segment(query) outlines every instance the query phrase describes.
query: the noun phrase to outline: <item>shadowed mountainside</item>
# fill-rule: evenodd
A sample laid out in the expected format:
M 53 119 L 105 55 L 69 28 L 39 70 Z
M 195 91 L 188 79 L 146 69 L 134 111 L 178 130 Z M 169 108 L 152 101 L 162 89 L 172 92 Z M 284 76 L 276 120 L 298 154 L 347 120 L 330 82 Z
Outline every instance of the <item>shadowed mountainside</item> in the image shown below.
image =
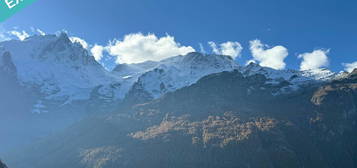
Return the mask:
M 19 151 L 6 157 L 10 166 L 20 168 L 60 168 L 64 167 L 71 168 L 105 168 L 124 167 L 128 168 L 141 167 L 151 168 L 164 167 L 186 167 L 225 168 L 236 167 L 249 168 L 254 167 L 258 168 L 263 167 L 273 168 L 296 167 L 353 168 L 357 167 L 357 79 L 356 70 L 345 78 L 320 85 L 310 85 L 298 91 L 284 94 L 274 94 L 290 83 L 282 82 L 277 85 L 272 85 L 266 82 L 266 78 L 262 75 L 244 76 L 238 71 L 218 73 L 204 77 L 195 84 L 167 94 L 161 98 L 110 114 L 85 119 L 69 128 L 65 131 L 33 145 L 25 150 Z
M 0 168 L 7 168 L 7 166 L 3 163 L 2 162 L 0 159 Z

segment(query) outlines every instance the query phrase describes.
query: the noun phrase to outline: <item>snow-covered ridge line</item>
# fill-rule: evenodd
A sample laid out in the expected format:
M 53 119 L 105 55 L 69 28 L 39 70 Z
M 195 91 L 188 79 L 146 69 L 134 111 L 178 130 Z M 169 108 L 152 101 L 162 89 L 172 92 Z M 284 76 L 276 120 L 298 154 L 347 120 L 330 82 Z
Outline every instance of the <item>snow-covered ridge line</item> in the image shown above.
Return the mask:
M 41 92 L 46 95 L 46 99 L 53 99 L 61 101 L 70 101 L 75 100 L 88 99 L 92 88 L 103 83 L 111 83 L 117 79 L 108 72 L 98 63 L 94 59 L 81 45 L 71 42 L 65 32 L 58 35 L 32 36 L 22 41 L 16 40 L 5 41 L 0 43 L 0 56 L 4 55 L 4 53 L 10 53 L 12 61 L 16 65 L 18 80 L 24 85 L 33 85 L 40 88 Z
M 291 84 L 298 85 L 304 84 L 312 82 L 322 82 L 336 79 L 342 75 L 344 74 L 342 73 L 335 73 L 327 69 L 318 69 L 301 71 L 289 69 L 285 70 L 276 70 L 271 68 L 265 67 L 263 67 L 259 65 L 254 63 L 251 63 L 248 65 L 240 68 L 240 70 L 244 75 L 248 76 L 256 74 L 261 74 L 263 75 L 272 82 L 276 82 L 287 81 L 291 83 Z
M 145 73 L 139 77 L 133 89 L 134 90 L 140 91 L 148 93 L 151 98 L 157 98 L 166 93 L 174 91 L 183 87 L 191 85 L 197 82 L 201 78 L 207 75 L 220 72 L 227 71 L 231 71 L 239 67 L 237 63 L 230 57 L 228 56 L 210 54 L 204 54 L 193 52 L 183 56 L 178 56 L 170 58 L 163 60 L 152 70 Z
M 257 74 L 262 74 L 268 79 L 267 83 L 272 84 L 277 84 L 283 81 L 288 81 L 294 87 L 304 84 L 331 80 L 343 76 L 325 69 L 311 70 L 307 71 L 285 70 L 276 70 L 258 65 L 253 63 L 246 66 L 241 66 L 229 56 L 193 52 L 183 56 L 175 56 L 157 62 L 151 61 L 135 64 L 120 64 L 110 73 L 98 63 L 90 53 L 79 44 L 71 41 L 64 32 L 59 35 L 32 36 L 22 41 L 16 40 L 5 41 L 0 43 L 0 56 L 9 53 L 17 71 L 17 75 L 20 82 L 25 85 L 32 85 L 40 88 L 41 93 L 45 95 L 45 100 L 52 100 L 61 101 L 67 103 L 78 100 L 88 100 L 94 95 L 109 101 L 118 101 L 124 99 L 129 91 L 138 91 L 147 93 L 151 98 L 157 98 L 168 92 L 172 92 L 183 87 L 191 85 L 195 83 L 204 76 L 225 71 L 238 70 L 247 76 Z

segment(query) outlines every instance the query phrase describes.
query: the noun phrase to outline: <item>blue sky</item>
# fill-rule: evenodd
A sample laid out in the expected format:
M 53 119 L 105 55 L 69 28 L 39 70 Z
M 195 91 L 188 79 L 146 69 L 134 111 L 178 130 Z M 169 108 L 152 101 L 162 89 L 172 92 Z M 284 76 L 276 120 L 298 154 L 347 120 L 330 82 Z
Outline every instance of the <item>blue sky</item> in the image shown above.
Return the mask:
M 282 45 L 288 49 L 289 55 L 285 60 L 288 68 L 298 69 L 302 60 L 297 58 L 299 54 L 312 51 L 316 49 L 330 49 L 328 55 L 330 64 L 329 68 L 335 71 L 339 71 L 343 69 L 342 63 L 349 63 L 357 61 L 357 1 L 351 0 L 340 1 L 336 0 L 215 0 L 103 0 L 99 1 L 89 0 L 39 0 L 23 10 L 2 24 L 5 29 L 16 27 L 20 29 L 38 28 L 46 32 L 53 33 L 60 30 L 66 30 L 72 35 L 81 37 L 91 44 L 106 45 L 110 39 L 121 39 L 127 34 L 140 32 L 145 33 L 153 33 L 160 37 L 168 34 L 175 37 L 175 40 L 185 46 L 191 46 L 199 51 L 199 43 L 203 44 L 207 52 L 211 50 L 206 42 L 213 41 L 218 44 L 228 41 L 238 41 L 243 47 L 242 56 L 237 60 L 243 64 L 250 59 L 252 54 L 249 49 L 249 41 L 257 39 L 271 46 Z

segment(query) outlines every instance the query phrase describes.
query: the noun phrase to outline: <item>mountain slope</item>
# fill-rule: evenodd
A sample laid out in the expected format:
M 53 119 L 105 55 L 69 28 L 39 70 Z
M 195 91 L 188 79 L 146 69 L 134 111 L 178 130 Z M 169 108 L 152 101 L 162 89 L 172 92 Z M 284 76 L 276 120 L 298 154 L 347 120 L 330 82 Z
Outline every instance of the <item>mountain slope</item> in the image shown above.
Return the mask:
M 0 123 L 0 130 L 8 136 L 0 138 L 0 144 L 5 144 L 0 148 L 0 153 L 32 142 L 57 130 L 62 129 L 82 117 L 90 111 L 86 107 L 87 101 L 90 97 L 93 89 L 98 85 L 110 83 L 118 79 L 107 72 L 106 72 L 82 46 L 76 43 L 72 43 L 66 34 L 64 33 L 58 35 L 32 36 L 22 41 L 14 40 L 0 42 L 0 117 L 2 120 Z
M 94 59 L 80 44 L 71 42 L 66 34 L 63 33 L 58 36 L 53 35 L 39 36 L 33 36 L 28 38 L 23 41 L 14 40 L 2 42 L 0 44 L 1 55 L 8 51 L 12 56 L 13 62 L 17 69 L 17 76 L 19 81 L 24 85 L 31 85 L 39 87 L 40 91 L 46 96 L 46 99 L 51 99 L 70 102 L 73 100 L 89 99 L 89 93 L 93 87 L 106 82 L 111 82 L 115 79 L 110 76 L 107 73 L 101 65 L 97 63 Z M 21 51 L 17 49 L 21 47 Z
M 226 167 L 327 167 L 357 167 L 356 153 L 357 149 L 356 125 L 357 119 L 357 91 L 355 74 L 351 73 L 345 78 L 328 82 L 320 86 L 316 85 L 308 86 L 298 91 L 285 94 L 276 95 L 270 94 L 287 85 L 283 81 L 280 86 L 267 84 L 268 79 L 263 75 L 259 74 L 246 76 L 236 70 L 231 72 L 224 72 L 207 76 L 192 85 L 167 94 L 160 98 L 142 105 L 137 105 L 129 111 L 120 111 L 116 113 L 86 119 L 63 132 L 30 147 L 26 150 L 7 157 L 11 166 L 20 168 L 29 165 L 37 168 L 46 167 L 96 167 L 100 168 L 123 167 Z
M 100 168 L 115 167 L 273 167 L 356 167 L 357 153 L 356 119 L 357 112 L 356 83 L 357 69 L 349 74 L 337 74 L 325 69 L 304 71 L 284 70 L 275 70 L 254 64 L 241 67 L 228 56 L 194 53 L 173 57 L 157 62 L 147 62 L 136 64 L 122 64 L 115 68 L 113 72 L 107 72 L 81 45 L 71 42 L 65 33 L 60 35 L 33 36 L 22 41 L 13 40 L 0 43 L 0 118 L 0 131 L 9 136 L 0 138 L 2 152 L 18 147 L 18 152 L 7 155 L 11 167 L 28 168 L 96 167 Z M 57 132 L 75 123 L 65 131 Z M 33 144 L 28 147 L 23 149 L 26 144 Z
M 237 63 L 228 56 L 216 55 L 211 55 L 196 53 L 190 53 L 184 56 L 179 56 L 173 57 L 157 62 L 150 61 L 137 64 L 123 64 L 119 65 L 111 72 L 107 72 L 100 64 L 95 61 L 93 56 L 78 43 L 73 43 L 64 32 L 59 35 L 32 36 L 22 41 L 16 40 L 5 41 L 0 43 L 0 55 L 7 53 L 11 55 L 13 64 L 17 71 L 16 74 L 19 83 L 24 86 L 37 89 L 41 96 L 38 101 L 34 106 L 33 113 L 39 113 L 48 112 L 52 110 L 45 107 L 49 104 L 67 105 L 77 101 L 86 101 L 90 99 L 106 104 L 111 103 L 117 103 L 125 98 L 134 102 L 140 102 L 161 97 L 162 95 L 193 84 L 204 76 L 214 73 L 239 69 L 246 75 L 250 75 L 258 73 L 272 79 L 271 83 L 278 83 L 284 80 L 291 82 L 294 86 L 290 87 L 290 91 L 296 89 L 295 83 L 305 83 L 322 79 L 331 79 L 335 74 L 326 70 L 319 72 L 301 72 L 289 70 L 285 71 L 279 71 L 252 64 L 245 67 L 239 67 Z
M 9 118 L 5 121 L 0 123 L 2 131 L 9 132 L 9 136 L 0 140 L 8 146 L 1 148 L 0 152 L 3 152 L 15 146 L 19 146 L 25 141 L 27 143 L 47 135 L 55 131 L 60 130 L 85 116 L 95 113 L 109 112 L 114 110 L 132 87 L 139 77 L 146 73 L 154 73 L 154 68 L 167 67 L 169 72 L 171 68 L 187 68 L 184 66 L 190 66 L 198 68 L 210 68 L 207 66 L 201 67 L 200 64 L 204 64 L 220 66 L 224 67 L 227 61 L 217 61 L 215 55 L 205 61 L 203 60 L 190 61 L 189 59 L 194 59 L 194 54 L 187 56 L 180 56 L 158 62 L 147 62 L 136 64 L 124 65 L 118 65 L 113 72 L 108 72 L 99 64 L 94 59 L 80 44 L 71 42 L 65 33 L 58 35 L 32 36 L 22 41 L 16 40 L 5 41 L 0 43 L 0 88 L 1 94 L 0 96 L 1 118 Z M 211 71 L 209 70 L 203 74 L 198 75 L 186 73 L 188 79 L 193 80 L 187 83 L 191 84 L 207 73 L 214 72 L 218 70 Z M 216 56 L 223 60 L 228 60 L 231 65 L 234 62 L 225 56 Z M 185 83 L 181 83 L 170 91 L 187 85 Z M 172 76 L 168 79 L 174 78 L 176 74 L 172 73 L 165 77 Z M 178 81 L 166 81 L 167 82 L 175 83 Z M 155 83 L 152 86 L 156 84 L 160 87 L 160 83 Z
M 183 87 L 191 85 L 204 76 L 214 73 L 226 71 L 231 71 L 238 68 L 238 64 L 229 56 L 217 55 L 208 55 L 194 52 L 186 55 L 182 55 L 173 57 L 156 62 L 151 61 L 135 64 L 119 64 L 112 72 L 112 74 L 123 79 L 119 84 L 120 88 L 114 88 L 112 84 L 108 85 L 104 85 L 99 88 L 99 93 L 102 95 L 115 95 L 113 96 L 106 96 L 117 100 L 130 99 L 136 102 L 144 96 L 144 100 L 155 99 L 160 97 L 168 92 L 174 91 Z
M 241 67 L 240 70 L 243 74 L 248 76 L 250 75 L 259 74 L 264 75 L 268 80 L 269 78 L 269 82 L 273 84 L 277 82 L 286 81 L 295 86 L 321 82 L 332 81 L 330 80 L 336 79 L 343 75 L 337 74 L 327 69 L 319 69 L 300 71 L 290 69 L 286 70 L 277 70 L 267 67 L 262 67 L 259 65 L 254 63 L 250 63 L 250 64 L 244 67 Z
M 152 70 L 147 72 L 140 76 L 136 82 L 128 93 L 125 100 L 135 104 L 141 102 L 158 98 L 167 93 L 172 92 L 176 90 L 193 84 L 203 77 L 210 74 L 226 71 L 232 71 L 240 66 L 236 63 L 230 56 L 201 54 L 201 53 L 194 52 L 188 54 L 184 56 L 178 56 L 163 60 Z

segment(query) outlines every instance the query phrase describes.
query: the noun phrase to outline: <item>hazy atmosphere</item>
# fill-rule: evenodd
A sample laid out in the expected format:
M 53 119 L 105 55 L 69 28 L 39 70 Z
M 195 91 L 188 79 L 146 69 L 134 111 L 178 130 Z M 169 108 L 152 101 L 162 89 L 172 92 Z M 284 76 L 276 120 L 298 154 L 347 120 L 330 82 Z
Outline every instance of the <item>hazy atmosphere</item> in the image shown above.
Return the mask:
M 184 167 L 199 168 L 357 168 L 357 21 L 357 2 L 330 0 L 294 0 L 290 1 L 236 0 L 129 0 L 78 1 L 32 0 L 0 2 L 0 38 L 0 168 L 180 168 Z

